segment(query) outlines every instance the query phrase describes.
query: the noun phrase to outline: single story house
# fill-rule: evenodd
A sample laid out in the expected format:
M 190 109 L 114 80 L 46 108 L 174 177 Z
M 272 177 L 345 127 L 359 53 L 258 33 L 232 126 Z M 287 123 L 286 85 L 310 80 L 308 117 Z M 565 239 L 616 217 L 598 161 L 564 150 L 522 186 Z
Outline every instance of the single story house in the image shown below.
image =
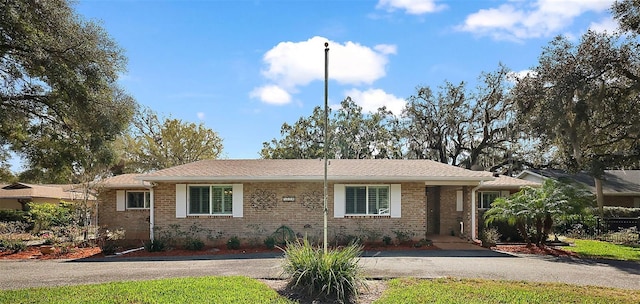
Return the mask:
M 259 160 L 205 160 L 169 168 L 143 175 L 128 174 L 113 177 L 102 182 L 99 200 L 99 225 L 110 229 L 124 228 L 126 238 L 153 239 L 171 227 L 180 227 L 184 231 L 194 227 L 200 230 L 208 230 L 215 238 L 223 240 L 236 236 L 244 240 L 252 238 L 264 239 L 284 224 L 296 233 L 318 240 L 323 238 L 324 163 L 321 159 Z M 342 237 L 357 236 L 380 240 L 384 235 L 394 238 L 401 234 L 417 241 L 431 234 L 459 235 L 468 239 L 477 239 L 478 210 L 488 207 L 493 198 L 518 191 L 523 186 L 536 186 L 538 183 L 502 176 L 497 178 L 490 172 L 469 170 L 429 160 L 349 159 L 335 159 L 328 162 L 327 181 L 328 236 L 330 240 Z
M 602 183 L 604 202 L 604 206 L 613 206 L 633 208 L 640 208 L 640 170 L 605 170 Z M 595 194 L 595 182 L 593 178 L 585 172 L 581 172 L 576 174 L 571 174 L 561 170 L 548 169 L 542 170 L 537 170 L 529 169 L 522 172 L 516 177 L 518 178 L 535 182 L 540 183 L 549 178 L 556 180 L 566 180 L 578 183 L 587 187 L 591 192 Z
M 26 210 L 26 204 L 31 202 L 36 203 L 59 203 L 60 201 L 75 202 L 79 202 L 84 200 L 84 191 L 79 185 L 71 184 L 40 184 L 14 183 L 0 186 L 0 210 Z M 96 201 L 96 197 L 92 194 L 88 194 L 88 201 L 92 204 Z

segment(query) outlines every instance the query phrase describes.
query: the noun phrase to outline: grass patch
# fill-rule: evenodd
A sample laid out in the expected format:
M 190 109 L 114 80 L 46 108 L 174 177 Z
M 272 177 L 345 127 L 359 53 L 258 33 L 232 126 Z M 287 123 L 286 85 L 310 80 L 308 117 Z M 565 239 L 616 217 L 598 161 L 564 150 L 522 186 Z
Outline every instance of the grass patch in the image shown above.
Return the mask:
M 640 261 L 640 247 L 635 247 L 594 240 L 585 240 L 575 239 L 577 240 L 569 240 L 574 242 L 575 246 L 563 247 L 564 250 L 575 252 L 584 257 L 595 258 L 602 258 L 615 260 L 632 261 Z
M 381 298 L 373 303 L 379 304 L 390 303 L 640 303 L 640 291 L 588 286 L 581 286 L 553 283 L 539 283 L 498 281 L 474 279 L 448 279 L 425 280 L 421 279 L 393 279 L 388 282 L 388 288 Z
M 278 293 L 259 281 L 245 277 L 237 276 L 233 277 L 209 277 L 164 279 L 145 281 L 117 282 L 101 284 L 58 287 L 36 288 L 17 290 L 6 290 L 0 291 L 0 303 L 293 303 L 287 299 L 282 297 Z

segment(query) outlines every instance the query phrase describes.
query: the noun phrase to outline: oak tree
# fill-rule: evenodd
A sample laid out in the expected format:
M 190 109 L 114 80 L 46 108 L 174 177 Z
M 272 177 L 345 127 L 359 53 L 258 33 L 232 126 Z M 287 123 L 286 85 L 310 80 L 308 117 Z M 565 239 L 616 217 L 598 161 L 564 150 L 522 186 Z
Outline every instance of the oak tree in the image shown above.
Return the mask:
M 0 141 L 3 151 L 11 150 L 25 158 L 29 169 L 48 175 L 61 177 L 65 180 L 56 180 L 48 182 L 69 182 L 73 177 L 64 175 L 88 170 L 99 163 L 111 163 L 114 155 L 110 145 L 116 137 L 125 130 L 132 116 L 135 101 L 118 87 L 116 83 L 119 74 L 124 72 L 126 60 L 122 50 L 96 22 L 84 20 L 75 13 L 69 1 L 63 0 L 24 0 L 20 1 L 0 1 Z
M 222 140 L 216 132 L 208 128 L 202 123 L 185 122 L 179 119 L 167 118 L 162 119 L 153 111 L 149 109 L 144 109 L 137 114 L 129 132 L 118 141 L 118 146 L 121 153 L 121 159 L 124 163 L 124 170 L 128 172 L 149 172 L 205 159 L 217 159 L 222 152 L 223 148 Z

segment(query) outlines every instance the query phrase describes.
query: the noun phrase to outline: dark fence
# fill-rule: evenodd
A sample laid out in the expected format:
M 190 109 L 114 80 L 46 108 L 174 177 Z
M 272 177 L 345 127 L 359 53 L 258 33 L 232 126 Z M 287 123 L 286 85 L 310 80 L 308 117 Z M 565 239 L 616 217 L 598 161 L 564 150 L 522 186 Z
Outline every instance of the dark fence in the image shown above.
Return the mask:
M 640 244 L 640 217 L 624 218 L 617 217 L 607 218 L 597 218 L 596 216 L 595 221 L 581 221 L 576 220 L 564 223 L 558 227 L 558 232 L 567 236 L 585 239 L 594 239 L 617 243 L 634 244 Z
M 640 217 L 636 218 L 609 218 L 597 219 L 598 234 L 596 237 L 601 240 L 618 243 L 636 244 L 640 244 Z
M 600 231 L 607 232 L 618 232 L 625 229 L 635 228 L 638 231 L 640 231 L 640 217 L 636 218 L 602 218 L 604 219 L 597 218 L 598 227 Z

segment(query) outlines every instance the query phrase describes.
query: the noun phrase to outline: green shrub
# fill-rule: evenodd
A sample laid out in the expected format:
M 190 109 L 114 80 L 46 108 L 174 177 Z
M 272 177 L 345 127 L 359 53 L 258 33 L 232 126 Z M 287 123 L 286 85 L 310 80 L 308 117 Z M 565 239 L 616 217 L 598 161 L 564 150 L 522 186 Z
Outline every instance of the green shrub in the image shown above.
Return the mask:
M 630 218 L 635 218 L 640 217 L 640 208 L 631 208 L 621 207 L 607 206 L 603 206 L 604 217 L 607 218 L 613 217 Z M 597 215 L 599 211 L 595 207 L 592 213 Z
M 4 248 L 4 250 L 9 251 L 14 253 L 22 251 L 26 249 L 27 247 L 26 243 L 19 239 L 11 238 L 7 238 L 5 239 L 0 239 L 0 248 Z
M 391 231 L 395 234 L 396 238 L 396 240 L 398 243 L 399 244 L 405 243 L 411 240 L 411 238 L 416 234 L 412 231 L 408 230 L 393 230 L 395 231 Z
M 264 242 L 265 246 L 269 249 L 274 249 L 276 241 L 274 237 L 270 236 L 264 240 Z
M 27 233 L 29 226 L 27 223 L 18 221 L 12 221 L 8 222 L 0 222 L 0 234 L 18 234 Z
M 64 204 L 38 203 L 29 203 L 29 210 L 28 212 L 29 220 L 33 225 L 33 232 L 36 233 L 40 231 L 49 229 L 53 226 L 68 226 L 73 220 L 72 214 L 71 210 L 72 206 L 68 204 Z
M 24 211 L 18 210 L 0 210 L 0 222 L 27 222 L 27 219 L 28 213 Z
M 164 251 L 166 247 L 166 244 L 164 240 L 160 239 L 156 239 L 154 240 L 145 242 L 144 245 L 145 250 L 149 252 L 157 252 Z
M 386 236 L 386 234 L 382 239 L 383 244 L 386 246 L 390 246 L 392 243 L 392 238 L 390 236 Z
M 497 228 L 485 228 L 482 232 L 481 238 L 483 247 L 492 247 L 496 245 L 500 240 L 501 238 L 501 234 L 499 233 Z
M 419 248 L 419 247 L 432 246 L 433 244 L 433 242 L 431 240 L 424 238 L 413 244 L 414 247 Z
M 226 245 L 228 249 L 230 249 L 235 250 L 240 248 L 240 240 L 235 235 L 228 240 Z
M 105 255 L 113 255 L 117 252 L 118 248 L 116 242 L 112 241 L 105 241 L 101 246 L 101 252 Z
M 188 237 L 185 241 L 185 249 L 194 251 L 198 251 L 203 249 L 205 245 L 203 241 L 199 239 L 190 237 Z
M 284 270 L 290 276 L 289 283 L 290 287 L 299 289 L 313 297 L 333 299 L 343 303 L 353 297 L 357 297 L 359 287 L 366 287 L 361 267 L 358 263 L 358 258 L 362 251 L 362 246 L 353 244 L 341 249 L 331 249 L 325 255 L 322 248 L 314 248 L 306 238 L 301 242 L 288 243 L 285 251 Z

